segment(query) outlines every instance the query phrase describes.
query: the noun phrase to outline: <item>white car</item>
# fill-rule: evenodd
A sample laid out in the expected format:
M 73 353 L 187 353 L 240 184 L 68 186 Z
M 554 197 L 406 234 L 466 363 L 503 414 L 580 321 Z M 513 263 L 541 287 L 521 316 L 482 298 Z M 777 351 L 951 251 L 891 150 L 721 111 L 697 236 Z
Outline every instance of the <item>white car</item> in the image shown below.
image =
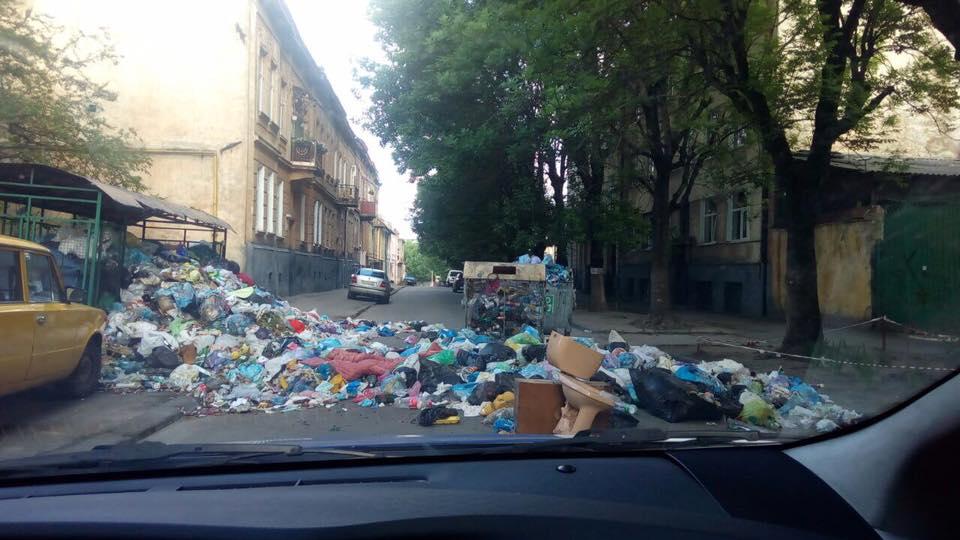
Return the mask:
M 458 270 L 449 270 L 444 286 L 453 287 L 457 280 L 462 274 L 462 271 Z

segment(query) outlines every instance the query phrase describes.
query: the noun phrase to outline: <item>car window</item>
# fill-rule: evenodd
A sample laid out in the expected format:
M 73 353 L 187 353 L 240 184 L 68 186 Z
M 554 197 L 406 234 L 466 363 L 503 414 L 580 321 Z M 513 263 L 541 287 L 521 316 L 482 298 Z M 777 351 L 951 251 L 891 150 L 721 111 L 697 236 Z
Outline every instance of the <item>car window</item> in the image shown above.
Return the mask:
M 29 289 L 30 301 L 46 303 L 53 302 L 63 302 L 64 294 L 56 275 L 51 257 L 37 253 L 25 252 L 27 272 L 27 280 Z
M 10 250 L 0 250 L 0 303 L 23 302 L 23 297 L 18 252 Z
M 383 279 L 385 279 L 385 273 L 382 271 L 370 269 L 361 269 L 358 275 L 372 277 Z

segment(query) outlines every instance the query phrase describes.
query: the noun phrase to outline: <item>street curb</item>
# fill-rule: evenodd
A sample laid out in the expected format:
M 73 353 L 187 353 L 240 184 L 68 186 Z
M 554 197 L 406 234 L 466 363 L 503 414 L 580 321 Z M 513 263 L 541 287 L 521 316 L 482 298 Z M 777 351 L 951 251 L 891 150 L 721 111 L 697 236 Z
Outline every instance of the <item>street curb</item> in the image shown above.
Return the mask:
M 639 329 L 633 330 L 616 330 L 620 334 L 643 335 L 740 335 L 740 334 L 724 330 L 707 332 L 685 329 L 665 329 L 659 330 Z M 610 328 L 599 330 L 587 327 L 577 323 L 571 320 L 571 327 L 583 331 L 587 331 L 592 333 L 609 332 Z

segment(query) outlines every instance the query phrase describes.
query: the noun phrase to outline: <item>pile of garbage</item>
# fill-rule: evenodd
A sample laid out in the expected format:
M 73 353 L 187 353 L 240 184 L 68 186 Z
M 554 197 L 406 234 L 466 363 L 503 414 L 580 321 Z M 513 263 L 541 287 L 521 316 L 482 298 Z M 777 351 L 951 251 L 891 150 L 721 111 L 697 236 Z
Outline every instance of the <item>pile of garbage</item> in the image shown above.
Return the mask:
M 203 264 L 189 252 L 145 244 L 128 255 L 130 282 L 108 316 L 102 384 L 117 391 L 164 390 L 190 393 L 196 398 L 198 415 L 259 411 L 274 413 L 321 406 L 330 407 L 347 400 L 366 408 L 392 406 L 419 410 L 420 425 L 458 424 L 463 418 L 481 416 L 497 433 L 515 430 L 514 406 L 517 378 L 559 380 L 559 370 L 546 361 L 545 339 L 531 326 L 504 340 L 468 329 L 455 330 L 421 321 L 378 323 L 366 320 L 332 320 L 314 311 L 303 312 L 261 288 L 232 264 L 211 258 Z M 640 408 L 668 421 L 735 419 L 766 428 L 797 427 L 825 431 L 854 422 L 860 415 L 838 406 L 807 383 L 777 371 L 759 375 L 731 360 L 695 364 L 678 361 L 653 346 L 630 346 L 613 331 L 605 349 L 589 338 L 575 338 L 580 344 L 603 352 L 605 360 L 593 379 L 605 382 L 617 397 L 615 415 L 629 422 Z

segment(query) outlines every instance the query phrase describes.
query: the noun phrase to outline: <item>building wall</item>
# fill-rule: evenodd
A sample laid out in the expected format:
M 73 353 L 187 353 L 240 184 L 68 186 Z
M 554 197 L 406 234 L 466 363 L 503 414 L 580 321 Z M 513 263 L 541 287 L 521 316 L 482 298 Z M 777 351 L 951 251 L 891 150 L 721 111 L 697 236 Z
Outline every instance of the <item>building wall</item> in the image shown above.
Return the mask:
M 102 27 L 109 32 L 110 42 L 119 56 L 117 64 L 101 64 L 88 72 L 117 94 L 117 100 L 106 105 L 104 114 L 112 126 L 135 129 L 154 162 L 144 177 L 145 191 L 206 211 L 228 221 L 239 232 L 245 229 L 246 164 L 243 147 L 230 146 L 245 140 L 249 122 L 246 114 L 248 65 L 247 60 L 252 2 L 198 2 L 179 0 L 151 4 L 121 0 L 99 0 L 93 10 L 88 3 L 69 0 L 31 0 L 33 11 L 46 14 L 69 30 L 93 32 Z M 242 237 L 229 235 L 228 257 L 242 261 Z

